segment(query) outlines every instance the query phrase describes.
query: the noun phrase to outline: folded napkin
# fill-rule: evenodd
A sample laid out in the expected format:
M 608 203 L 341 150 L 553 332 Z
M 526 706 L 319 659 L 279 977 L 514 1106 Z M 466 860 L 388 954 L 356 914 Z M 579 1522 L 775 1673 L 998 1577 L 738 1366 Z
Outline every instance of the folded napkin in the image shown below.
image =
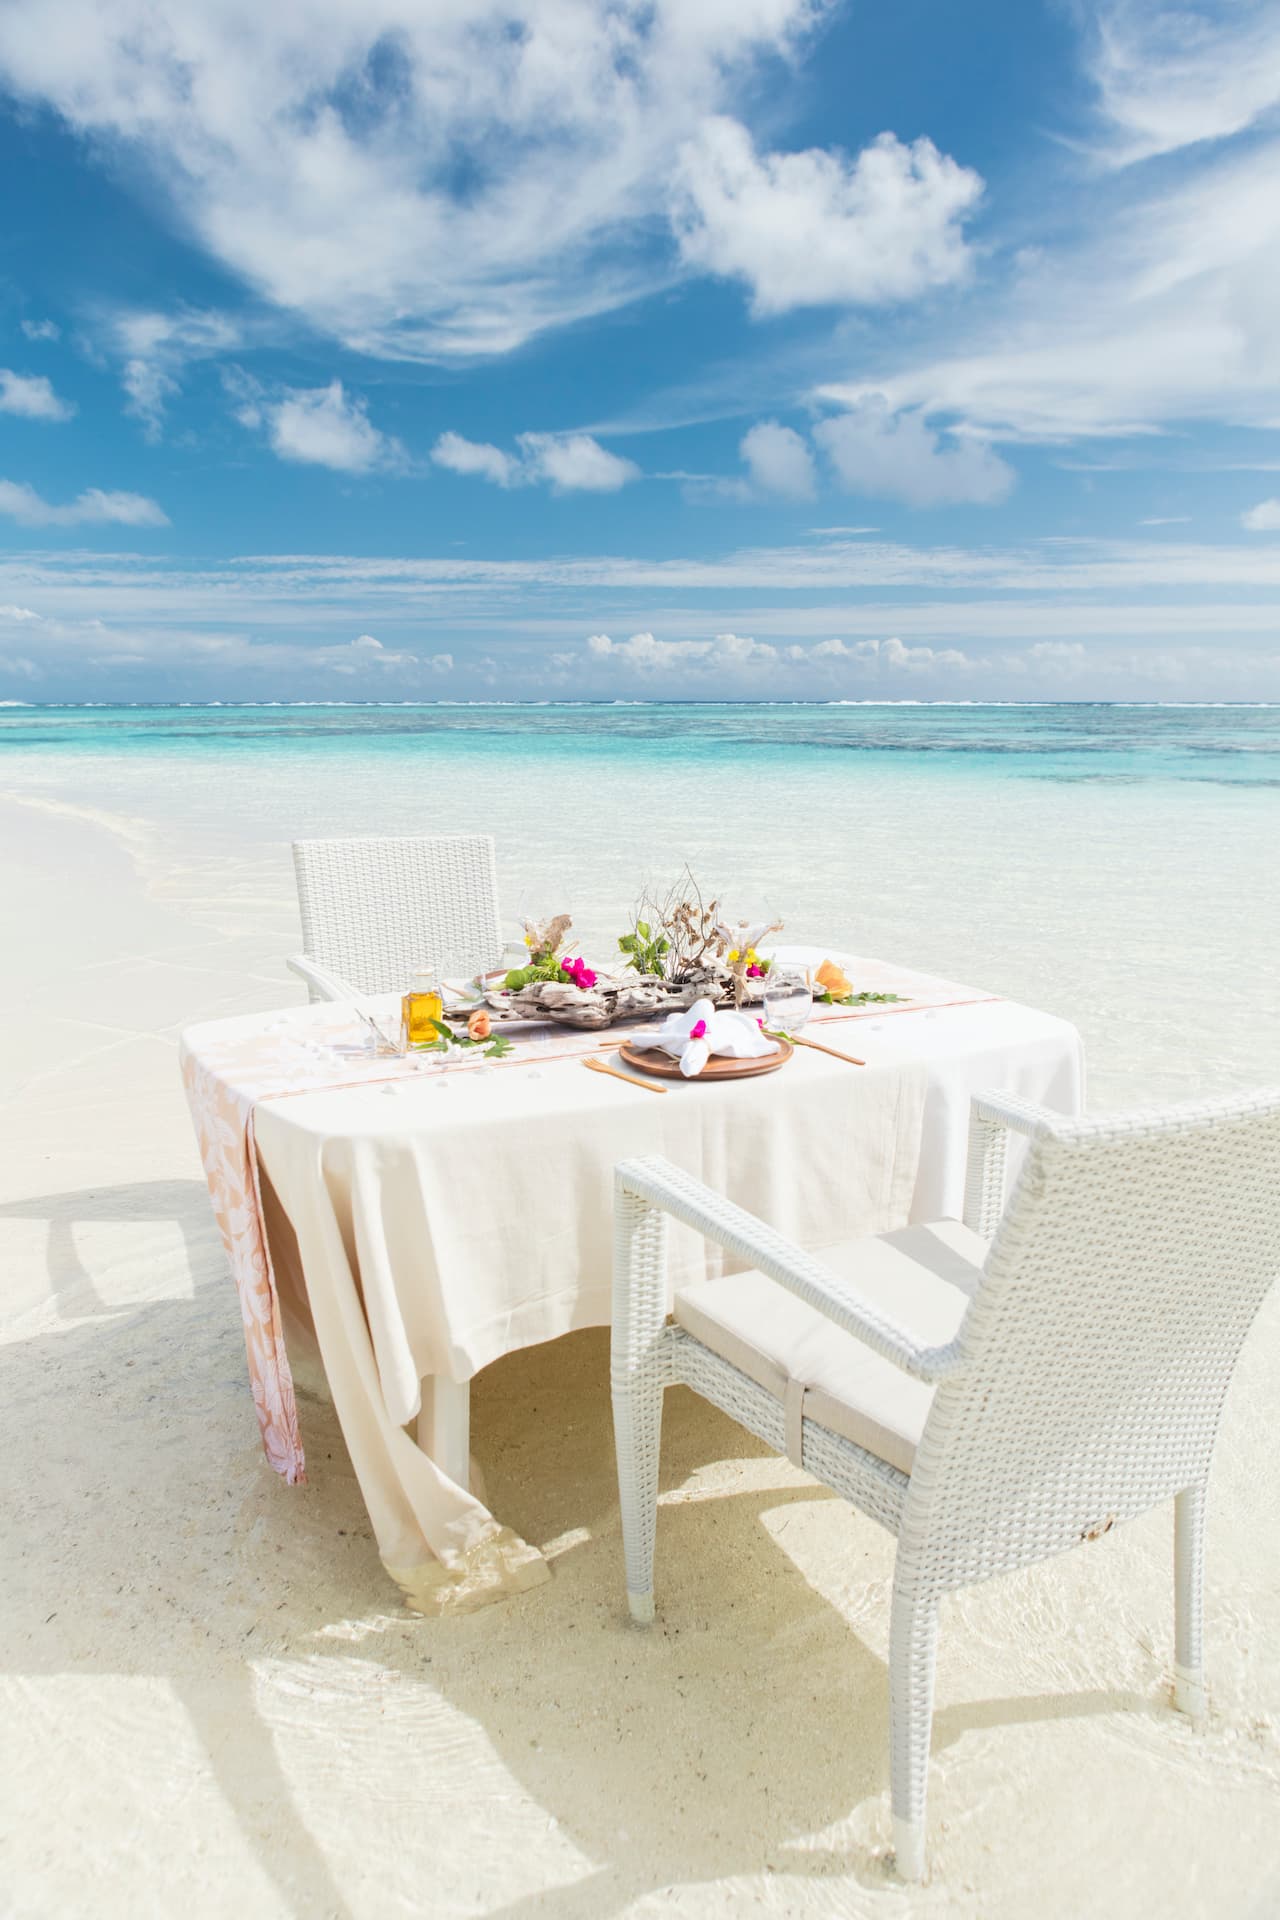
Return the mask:
M 755 1017 L 738 1011 L 717 1011 L 709 998 L 698 999 L 689 1009 L 668 1016 L 660 1028 L 641 1031 L 629 1036 L 629 1045 L 643 1050 L 662 1049 L 678 1060 L 684 1077 L 697 1076 L 712 1055 L 740 1058 L 761 1057 L 778 1052 L 777 1043 L 763 1033 Z

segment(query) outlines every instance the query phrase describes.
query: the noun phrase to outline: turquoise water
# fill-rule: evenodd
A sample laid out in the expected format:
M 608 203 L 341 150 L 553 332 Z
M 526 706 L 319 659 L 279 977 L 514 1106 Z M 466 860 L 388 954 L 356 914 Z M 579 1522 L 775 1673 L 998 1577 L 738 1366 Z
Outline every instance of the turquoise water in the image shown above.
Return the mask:
M 781 917 L 789 934 L 926 968 L 1066 1013 L 1085 1030 L 1095 1098 L 1105 1103 L 1280 1080 L 1280 708 L 1224 706 L 634 705 L 607 706 L 6 708 L 0 711 L 0 790 L 39 804 L 85 810 L 122 833 L 154 889 L 221 926 L 288 928 L 292 887 L 287 842 L 306 834 L 487 830 L 496 837 L 504 909 L 511 917 L 571 910 L 583 942 L 606 954 L 643 884 L 669 882 L 689 863 L 705 887 L 745 913 Z
M 1258 785 L 1280 782 L 1280 708 L 1273 706 L 794 704 L 782 705 L 622 704 L 523 706 L 293 706 L 8 708 L 0 712 L 0 767 L 12 753 L 216 756 L 251 763 L 265 754 L 353 756 L 518 754 L 529 750 L 590 760 L 633 753 L 676 764 L 692 755 L 731 758 L 746 753 L 769 756 L 779 767 L 796 754 L 904 755 L 920 773 L 936 755 L 978 773 L 1075 780 L 1213 780 Z

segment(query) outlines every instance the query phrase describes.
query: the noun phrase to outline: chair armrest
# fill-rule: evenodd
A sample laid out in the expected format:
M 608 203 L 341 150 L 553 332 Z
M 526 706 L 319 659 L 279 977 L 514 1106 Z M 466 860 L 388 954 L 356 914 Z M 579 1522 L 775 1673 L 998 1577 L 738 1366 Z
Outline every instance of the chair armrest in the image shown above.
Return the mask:
M 984 1125 L 1001 1127 L 1033 1138 L 1038 1133 L 1055 1131 L 1065 1116 L 1009 1093 L 993 1092 L 973 1095 L 970 1114 Z
M 325 1001 L 348 1002 L 363 1005 L 363 997 L 358 988 L 303 955 L 296 955 L 288 958 L 286 962 L 289 969 L 303 979 L 313 991 L 313 996 Z
M 619 1196 L 633 1196 L 681 1221 L 759 1270 L 910 1376 L 932 1383 L 957 1372 L 962 1364 L 958 1339 L 939 1347 L 926 1347 L 862 1298 L 835 1274 L 765 1223 L 666 1161 L 656 1157 L 622 1162 L 615 1171 L 615 1185 Z
M 1008 1134 L 1011 1130 L 1031 1139 L 1053 1131 L 1064 1117 L 1008 1092 L 974 1094 L 971 1104 L 969 1138 L 963 1210 L 963 1223 L 985 1240 L 991 1240 L 1002 1215 L 1005 1201 Z

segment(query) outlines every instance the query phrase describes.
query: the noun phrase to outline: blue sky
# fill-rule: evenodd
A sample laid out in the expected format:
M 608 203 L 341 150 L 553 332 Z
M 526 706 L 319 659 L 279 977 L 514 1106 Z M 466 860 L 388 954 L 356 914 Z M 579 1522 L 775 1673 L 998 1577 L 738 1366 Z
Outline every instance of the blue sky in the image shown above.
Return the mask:
M 0 699 L 933 698 L 1280 699 L 1280 9 L 1270 0 L 1163 6 L 1152 0 L 831 0 L 292 0 L 253 10 L 228 0 L 8 0 L 0 21 Z

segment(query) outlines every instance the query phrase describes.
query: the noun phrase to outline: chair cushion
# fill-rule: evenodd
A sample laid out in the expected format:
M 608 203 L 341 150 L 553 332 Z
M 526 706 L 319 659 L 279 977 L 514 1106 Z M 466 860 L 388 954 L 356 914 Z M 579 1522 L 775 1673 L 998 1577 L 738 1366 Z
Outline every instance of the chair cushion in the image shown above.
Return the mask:
M 675 1294 L 674 1313 L 678 1326 L 783 1401 L 791 1381 L 805 1384 L 804 1417 L 848 1439 L 909 1475 L 935 1389 L 909 1376 L 762 1273 L 754 1270 L 694 1284 Z M 986 1243 L 956 1220 L 943 1220 L 816 1251 L 815 1256 L 851 1288 L 924 1345 L 941 1345 L 952 1339 L 978 1286 Z

